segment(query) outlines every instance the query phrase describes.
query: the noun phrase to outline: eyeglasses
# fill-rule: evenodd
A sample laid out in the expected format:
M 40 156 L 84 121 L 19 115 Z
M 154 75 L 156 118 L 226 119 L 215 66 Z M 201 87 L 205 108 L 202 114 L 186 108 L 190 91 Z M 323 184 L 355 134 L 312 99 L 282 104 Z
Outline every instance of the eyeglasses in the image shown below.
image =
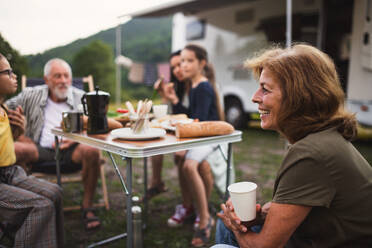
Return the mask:
M 10 78 L 14 73 L 12 69 L 5 69 L 7 70 L 0 71 L 0 74 L 5 73 L 7 73 L 9 77 Z

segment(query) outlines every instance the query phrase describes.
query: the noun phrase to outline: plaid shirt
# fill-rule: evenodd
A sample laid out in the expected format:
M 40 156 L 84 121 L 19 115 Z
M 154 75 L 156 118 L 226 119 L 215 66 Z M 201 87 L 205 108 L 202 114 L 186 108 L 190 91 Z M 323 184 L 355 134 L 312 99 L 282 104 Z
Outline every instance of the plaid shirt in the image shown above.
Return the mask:
M 23 108 L 25 116 L 27 120 L 26 130 L 25 135 L 29 137 L 38 145 L 40 138 L 42 130 L 44 126 L 44 113 L 48 98 L 49 94 L 49 90 L 47 85 L 42 85 L 38 86 L 25 88 L 21 93 L 14 97 L 6 101 L 5 103 L 9 108 L 14 109 L 19 105 Z M 76 110 L 81 102 L 81 98 L 85 92 L 72 86 L 71 86 L 68 94 L 66 103 L 70 108 L 72 110 Z

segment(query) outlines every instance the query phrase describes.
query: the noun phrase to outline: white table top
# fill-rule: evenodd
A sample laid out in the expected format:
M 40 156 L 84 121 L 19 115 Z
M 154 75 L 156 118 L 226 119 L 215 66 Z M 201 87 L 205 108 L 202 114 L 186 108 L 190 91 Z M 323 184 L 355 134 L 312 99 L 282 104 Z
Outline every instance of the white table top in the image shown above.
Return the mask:
M 182 138 L 178 139 L 174 134 L 167 133 L 165 137 L 157 139 L 141 141 L 133 141 L 117 139 L 109 134 L 88 135 L 85 133 L 67 133 L 62 131 L 61 128 L 53 128 L 52 133 L 57 136 L 67 138 L 83 144 L 89 145 L 98 149 L 110 152 L 126 157 L 135 158 L 139 158 L 152 156 L 162 154 L 172 153 L 178 151 L 185 150 L 207 145 L 229 143 L 238 142 L 242 140 L 242 132 L 237 130 L 228 135 L 192 138 Z

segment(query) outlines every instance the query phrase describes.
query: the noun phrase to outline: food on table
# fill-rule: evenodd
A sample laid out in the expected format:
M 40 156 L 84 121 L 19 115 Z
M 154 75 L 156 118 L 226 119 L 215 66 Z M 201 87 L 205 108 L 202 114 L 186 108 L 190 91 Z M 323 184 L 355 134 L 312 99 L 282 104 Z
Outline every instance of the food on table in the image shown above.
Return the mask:
M 116 112 L 121 113 L 128 113 L 129 111 L 130 110 L 119 108 L 116 110 Z
M 128 112 L 114 118 L 115 120 L 119 122 L 125 127 L 130 121 L 129 116 L 129 112 Z
M 151 127 L 156 128 L 163 128 L 170 131 L 175 131 L 175 127 L 177 123 L 189 123 L 194 121 L 196 120 L 190 119 L 188 118 L 186 114 L 177 114 L 173 115 L 167 115 L 161 118 L 152 120 L 150 124 Z
M 154 99 L 157 93 L 160 92 L 159 94 L 164 94 L 162 93 L 163 89 L 163 86 L 165 82 L 163 77 L 161 75 L 161 77 L 157 79 L 157 80 L 154 84 L 153 89 L 154 87 L 153 93 L 151 99 Z
M 157 119 L 158 122 L 168 121 L 171 120 L 183 120 L 188 119 L 187 115 L 185 114 L 175 114 L 173 115 L 167 115 L 161 118 Z
M 176 127 L 175 133 L 177 138 L 198 137 L 212 136 L 221 135 L 225 135 L 230 134 L 234 131 L 234 127 L 230 124 L 226 122 L 222 121 L 204 121 L 202 122 L 194 122 L 186 124 L 177 124 Z

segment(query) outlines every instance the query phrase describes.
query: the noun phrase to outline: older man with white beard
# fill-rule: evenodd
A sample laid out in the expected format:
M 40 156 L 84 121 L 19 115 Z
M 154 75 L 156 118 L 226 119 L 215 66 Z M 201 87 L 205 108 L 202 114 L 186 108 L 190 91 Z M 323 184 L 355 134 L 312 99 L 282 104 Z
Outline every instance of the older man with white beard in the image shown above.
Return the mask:
M 46 63 L 44 69 L 44 75 L 45 85 L 27 88 L 18 95 L 8 100 L 6 104 L 9 108 L 14 109 L 19 105 L 23 108 L 27 123 L 25 135 L 15 142 L 15 148 L 17 164 L 31 164 L 37 162 L 53 161 L 55 158 L 55 144 L 54 136 L 51 132 L 51 128 L 55 127 L 60 125 L 62 118 L 62 112 L 76 110 L 81 102 L 81 97 L 85 92 L 72 86 L 72 75 L 71 68 L 68 63 L 61 59 L 55 58 Z M 84 187 L 84 193 L 82 205 L 83 211 L 84 223 L 87 230 L 94 229 L 100 226 L 100 222 L 91 209 L 99 172 L 100 153 L 97 149 L 65 139 L 60 142 L 60 159 L 64 165 L 61 169 L 62 172 L 72 172 L 82 169 L 82 175 Z

